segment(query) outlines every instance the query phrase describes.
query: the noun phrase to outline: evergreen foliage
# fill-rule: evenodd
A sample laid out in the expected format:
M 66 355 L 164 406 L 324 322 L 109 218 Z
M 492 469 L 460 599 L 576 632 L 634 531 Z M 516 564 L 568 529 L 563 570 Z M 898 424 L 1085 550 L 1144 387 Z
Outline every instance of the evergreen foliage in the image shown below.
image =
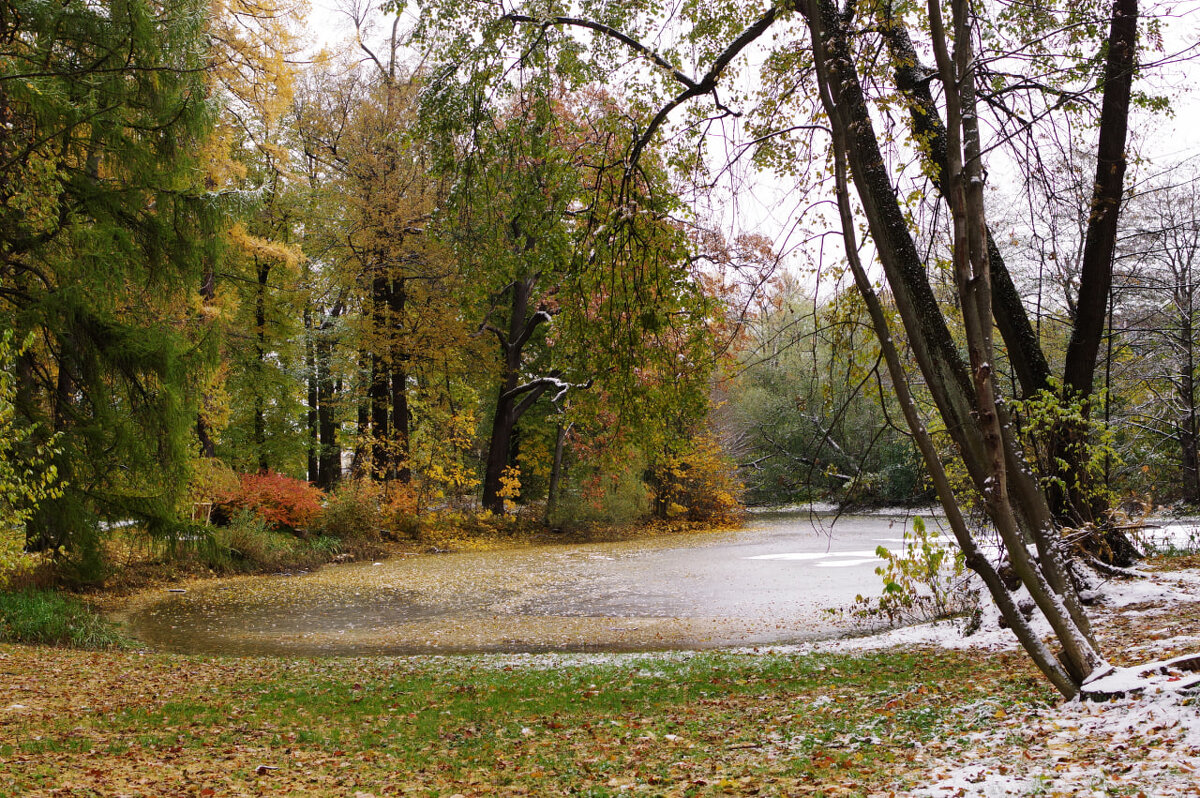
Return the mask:
M 211 353 L 191 298 L 207 260 L 216 256 L 220 204 L 203 190 L 196 153 L 214 118 L 204 82 L 206 3 L 179 2 L 168 8 L 141 0 L 51 3 L 9 2 L 0 35 L 0 113 L 10 134 L 1 139 L 5 166 L 0 187 L 0 294 L 3 325 L 31 343 L 18 359 L 16 409 L 21 424 L 36 425 L 43 443 L 53 434 L 58 453 L 54 460 L 64 494 L 45 500 L 28 525 L 28 545 L 36 550 L 66 547 L 91 579 L 101 521 L 138 518 L 163 535 L 173 530 L 177 498 L 186 481 L 196 407 L 195 377 Z

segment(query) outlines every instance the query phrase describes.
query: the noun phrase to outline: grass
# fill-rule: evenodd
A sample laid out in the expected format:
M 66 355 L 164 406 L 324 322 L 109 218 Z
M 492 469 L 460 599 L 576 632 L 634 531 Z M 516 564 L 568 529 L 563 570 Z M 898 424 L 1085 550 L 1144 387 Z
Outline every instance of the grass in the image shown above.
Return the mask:
M 1189 785 L 1200 749 L 1169 742 L 1180 731 L 1158 721 L 1126 740 L 1126 724 L 1145 713 L 1115 709 L 1120 734 L 1080 735 L 1064 743 L 1061 734 L 1105 708 L 1078 709 L 1060 726 L 1058 698 L 1020 652 L 897 650 L 856 655 L 729 652 L 604 656 L 361 658 L 325 659 L 194 657 L 135 651 L 86 651 L 0 644 L 0 796 L 190 795 L 385 796 L 577 795 L 582 796 L 905 795 L 936 782 L 957 763 L 1025 775 L 1027 791 L 1045 781 L 1047 794 L 1075 794 L 1080 783 L 1109 795 L 1166 794 L 1153 785 Z M 1119 665 L 1183 653 L 1173 649 L 1200 634 L 1200 603 L 1184 602 L 1101 617 L 1103 644 Z M 1161 640 L 1165 622 L 1179 639 Z
M 37 674 L 47 663 L 0 648 L 0 661 L 15 678 L 15 699 L 31 684 L 39 699 L 18 700 L 29 709 L 0 723 L 0 793 L 17 795 L 71 788 L 70 794 L 158 794 L 170 784 L 182 794 L 214 790 L 216 794 L 353 795 L 556 794 L 606 795 L 864 794 L 888 785 L 912 784 L 923 750 L 977 731 L 999 707 L 1009 714 L 1031 711 L 1054 698 L 1021 657 L 1003 655 L 981 668 L 976 656 L 937 651 L 892 652 L 862 656 L 701 654 L 617 658 L 609 663 L 514 667 L 497 658 L 361 659 L 325 660 L 208 659 L 142 654 L 53 653 L 55 679 L 39 683 Z
M 115 626 L 98 615 L 79 599 L 48 590 L 25 590 L 16 592 L 0 592 L 0 641 L 96 649 L 130 646 L 130 642 Z

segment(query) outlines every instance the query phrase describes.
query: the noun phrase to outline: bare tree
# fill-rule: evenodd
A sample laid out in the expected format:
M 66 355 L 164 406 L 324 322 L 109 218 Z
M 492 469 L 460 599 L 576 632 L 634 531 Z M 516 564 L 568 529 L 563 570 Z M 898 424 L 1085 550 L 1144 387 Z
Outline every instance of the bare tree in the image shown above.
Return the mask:
M 1200 397 L 1197 384 L 1200 368 L 1200 175 L 1184 173 L 1183 181 L 1173 174 L 1173 180 L 1143 191 L 1133 202 L 1131 232 L 1121 244 L 1127 252 L 1128 271 L 1123 277 L 1131 295 L 1122 305 L 1122 333 L 1135 354 L 1134 361 L 1140 365 L 1140 397 L 1131 420 L 1141 429 L 1173 446 L 1179 470 L 1178 495 L 1188 505 L 1200 504 Z

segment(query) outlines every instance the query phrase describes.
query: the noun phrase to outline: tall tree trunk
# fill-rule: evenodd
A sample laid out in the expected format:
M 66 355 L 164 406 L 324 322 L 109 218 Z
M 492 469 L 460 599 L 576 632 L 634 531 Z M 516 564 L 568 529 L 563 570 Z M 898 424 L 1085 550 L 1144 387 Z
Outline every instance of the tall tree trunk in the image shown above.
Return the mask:
M 551 317 L 543 310 L 529 315 L 529 305 L 537 276 L 529 276 L 510 283 L 511 300 L 508 330 L 492 329 L 499 340 L 503 354 L 504 368 L 503 380 L 498 393 L 486 460 L 482 502 L 484 509 L 499 513 L 504 511 L 504 499 L 500 494 L 504 469 L 509 466 L 513 434 L 520 417 L 545 393 L 549 386 L 538 381 L 520 385 L 520 375 L 525 347 L 538 326 Z
M 992 397 L 991 370 L 988 346 L 992 320 L 987 274 L 988 264 L 974 113 L 958 110 L 954 125 L 947 125 L 950 157 L 961 148 L 961 161 L 951 161 L 947 183 L 954 186 L 956 217 L 956 270 L 959 274 L 960 304 L 972 333 L 970 370 L 958 355 L 892 188 L 864 98 L 846 33 L 847 22 L 829 0 L 802 0 L 801 8 L 813 37 L 815 67 L 823 86 L 822 100 L 832 128 L 845 148 L 867 221 L 917 364 L 995 528 L 1000 532 L 1012 565 L 1064 647 L 1064 666 L 1076 686 L 1101 662 L 1092 642 L 1087 619 L 1059 556 L 1045 499 L 1026 469 L 1011 438 L 1009 425 Z M 938 63 L 948 95 L 970 78 L 969 34 L 959 27 L 967 17 L 964 4 L 955 3 L 955 42 L 964 44 L 953 63 L 944 52 Z M 930 5 L 931 17 L 939 10 L 935 0 Z M 1037 557 L 1028 550 L 1030 540 L 1036 545 Z
M 1101 107 L 1095 180 L 1083 250 L 1079 290 L 1076 302 L 1076 315 L 1066 353 L 1064 373 L 1064 389 L 1082 397 L 1090 397 L 1094 390 L 1094 372 L 1106 322 L 1119 215 L 1123 194 L 1129 109 L 1136 56 L 1138 0 L 1114 0 L 1104 75 L 1104 90 Z
M 1112 257 L 1124 166 L 1123 155 L 1137 10 L 1135 0 L 1116 0 L 1110 37 L 1120 54 L 1110 51 L 1105 76 L 1118 76 L 1112 85 L 1106 80 L 1101 124 L 1102 138 L 1093 208 L 1102 207 L 1106 213 L 1090 217 L 1087 234 L 1091 249 L 1085 244 L 1085 278 L 1088 312 L 1077 314 L 1071 340 L 1081 342 L 1067 358 L 1064 385 L 1076 380 L 1086 382 L 1086 396 L 1091 393 L 1111 287 Z M 928 145 L 935 187 L 944 195 L 943 181 L 947 168 L 947 136 L 925 69 L 920 63 L 904 22 L 894 17 L 889 3 L 882 14 L 880 26 L 892 60 L 897 87 L 909 98 L 913 133 Z M 995 323 L 1006 345 L 1009 361 L 1026 396 L 1050 387 L 1050 367 L 996 243 L 988 231 L 987 252 L 991 276 Z M 1107 507 L 1102 497 L 1089 489 L 1087 430 L 1063 425 L 1047 440 L 1053 466 L 1047 496 L 1052 512 L 1061 521 L 1073 523 L 1102 521 Z M 1130 565 L 1138 554 L 1126 537 L 1117 530 L 1106 530 L 1101 553 L 1123 565 Z M 1062 484 L 1077 486 L 1071 490 L 1060 490 Z M 1114 169 L 1115 158 L 1120 158 L 1120 169 Z M 1098 178 L 1103 170 L 1105 178 L 1104 186 Z M 1063 400 L 1071 401 L 1071 391 Z
M 1187 414 L 1184 425 L 1180 432 L 1182 476 L 1182 489 L 1181 498 L 1186 505 L 1193 507 L 1200 503 L 1200 454 L 1198 450 L 1197 417 L 1193 407 Z
M 497 407 L 494 416 L 485 465 L 482 504 L 483 508 L 494 513 L 504 513 L 504 498 L 501 494 L 503 473 L 508 464 L 508 447 L 516 421 L 513 409 L 514 403 L 512 399 L 504 399 L 506 391 L 502 386 L 497 399 Z
M 372 479 L 370 460 L 372 445 L 370 389 L 372 380 L 371 355 L 364 349 L 360 349 L 358 355 L 358 376 L 355 390 L 356 406 L 356 441 L 352 469 L 355 477 Z
M 255 386 L 254 395 L 253 439 L 259 470 L 265 473 L 269 468 L 269 460 L 266 448 L 266 432 L 264 388 L 261 381 L 265 375 L 267 350 L 266 339 L 266 295 L 271 267 L 268 261 L 262 260 L 256 263 L 257 282 L 255 300 L 256 373 L 259 377 L 259 384 Z
M 318 377 L 318 401 L 317 420 L 319 443 L 317 487 L 327 490 L 333 486 L 341 479 L 341 449 L 337 434 L 337 424 L 334 403 L 339 392 L 332 374 L 332 357 L 333 343 L 329 336 L 326 322 L 320 326 L 315 344 L 315 353 Z M 341 313 L 340 302 L 331 311 L 330 318 L 336 319 Z
M 380 350 L 385 348 L 378 340 L 371 355 L 371 374 L 369 390 L 371 429 L 371 474 L 373 479 L 389 479 L 393 474 L 393 464 L 390 450 L 391 438 L 389 420 L 391 381 L 391 369 L 390 358 Z M 372 307 L 374 331 L 377 336 L 386 328 L 386 311 L 390 289 L 389 280 L 384 276 L 376 276 L 372 282 Z
M 943 180 L 947 172 L 947 141 L 946 130 L 933 95 L 927 69 L 920 61 L 904 21 L 894 16 L 893 4 L 889 1 L 882 9 L 880 28 L 892 62 L 895 83 L 910 103 L 910 125 L 915 139 L 927 143 L 933 183 L 940 194 L 945 195 Z M 1049 387 L 1052 372 L 1026 310 L 999 249 L 989 231 L 987 249 L 992 280 L 994 319 L 1006 347 L 1009 360 L 1025 397 Z
M 206 417 L 206 411 L 211 401 L 211 397 L 204 393 L 201 397 L 201 407 L 197 414 L 196 429 L 200 456 L 206 458 L 215 458 L 215 441 L 212 436 Z M 211 266 L 206 266 L 199 293 L 203 303 L 207 305 L 215 299 L 215 290 L 216 286 L 215 271 Z
M 987 557 L 979 548 L 963 516 L 941 460 L 941 454 L 920 417 L 908 384 L 908 379 L 881 303 L 876 294 L 871 280 L 859 259 L 846 179 L 844 135 L 834 128 L 835 182 L 846 256 L 858 290 L 864 301 L 883 354 L 902 413 L 925 463 L 950 527 L 963 554 L 966 565 L 981 577 L 1005 619 L 1035 663 L 1064 696 L 1072 697 L 1079 687 L 1060 662 L 1043 642 L 1020 610 L 1018 601 Z M 827 87 L 822 86 L 822 95 L 828 97 Z
M 407 343 L 402 340 L 405 332 L 402 328 L 407 300 L 407 289 L 404 278 L 396 278 L 391 284 L 388 298 L 390 315 L 389 339 L 391 343 L 391 389 L 392 421 L 394 436 L 391 453 L 395 478 L 405 485 L 411 481 L 410 449 L 409 445 L 412 419 L 409 403 L 408 384 L 409 375 L 407 368 L 409 357 L 405 350 Z
M 308 440 L 307 451 L 307 479 L 314 484 L 320 481 L 319 468 L 320 443 L 318 422 L 319 398 L 317 363 L 314 337 L 316 333 L 311 308 L 306 306 L 303 313 L 305 344 L 306 397 L 307 403 L 305 422 Z
M 544 518 L 544 524 L 550 524 L 557 508 L 563 471 L 563 466 L 565 443 L 566 438 L 571 426 L 560 418 L 556 430 L 555 445 L 547 495 L 546 508 Z
M 1191 292 L 1189 287 L 1186 310 L 1182 315 L 1179 339 L 1183 354 L 1178 392 L 1184 408 L 1184 417 L 1180 432 L 1182 479 L 1181 499 L 1189 506 L 1200 504 L 1200 427 L 1197 416 L 1194 353 L 1191 302 Z
M 1066 352 L 1063 382 L 1064 400 L 1083 399 L 1085 420 L 1091 409 L 1098 352 L 1104 335 L 1112 281 L 1113 263 L 1126 166 L 1126 141 L 1133 74 L 1135 69 L 1138 10 L 1137 0 L 1113 0 L 1099 127 L 1096 172 L 1083 248 L 1079 289 L 1072 332 Z M 1050 496 L 1052 510 L 1061 521 L 1078 524 L 1103 522 L 1107 504 L 1097 499 L 1091 477 L 1081 456 L 1072 452 L 1087 451 L 1087 424 L 1063 422 L 1055 435 L 1050 463 L 1064 466 L 1055 473 Z M 1090 540 L 1088 548 L 1119 564 L 1129 565 L 1132 547 L 1113 549 L 1113 543 L 1102 536 Z

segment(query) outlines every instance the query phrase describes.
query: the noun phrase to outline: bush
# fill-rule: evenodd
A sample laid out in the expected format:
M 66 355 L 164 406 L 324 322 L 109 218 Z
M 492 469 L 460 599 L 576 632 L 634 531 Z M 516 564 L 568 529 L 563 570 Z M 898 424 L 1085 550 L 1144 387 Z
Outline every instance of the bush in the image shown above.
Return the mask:
M 567 527 L 591 523 L 627 525 L 646 518 L 652 510 L 650 490 L 642 478 L 644 468 L 636 458 L 632 458 L 628 467 L 608 473 L 597 471 L 573 483 L 565 484 L 551 519 L 552 524 Z
M 293 531 L 304 530 L 322 513 L 323 492 L 308 482 L 288 477 L 274 472 L 269 471 L 258 474 L 241 474 L 237 490 L 225 496 L 219 504 L 227 511 L 249 510 L 272 527 Z
M 99 616 L 78 599 L 45 590 L 29 590 L 17 592 L 0 593 L 0 639 L 9 642 L 65 646 L 81 648 L 131 648 L 134 643 L 121 634 L 114 625 Z
M 383 491 L 377 483 L 364 479 L 353 479 L 341 483 L 329 494 L 316 526 L 317 531 L 322 535 L 334 537 L 344 541 L 378 538 L 380 529 L 383 524 L 380 504 Z
M 39 557 L 25 552 L 25 526 L 43 501 L 61 498 L 62 494 L 54 461 L 56 436 L 51 436 L 49 441 L 38 443 L 39 431 L 36 426 L 27 426 L 19 423 L 14 403 L 17 393 L 17 383 L 14 371 L 16 359 L 29 346 L 29 340 L 18 346 L 11 329 L 0 332 L 0 587 L 11 578 L 31 570 L 40 562 Z
M 321 534 L 304 541 L 289 532 L 276 529 L 262 516 L 250 509 L 236 511 L 227 526 L 212 528 L 210 539 L 199 549 L 205 565 L 219 571 L 272 571 L 312 567 L 327 560 L 340 549 L 340 540 Z
M 182 514 L 194 522 L 207 523 L 210 519 L 212 507 L 219 505 L 231 496 L 235 496 L 241 491 L 241 484 L 238 474 L 222 461 L 216 458 L 202 457 L 197 460 L 193 466 L 184 500 L 185 504 L 182 508 Z
M 967 587 L 969 579 L 961 550 L 931 534 L 920 517 L 914 517 L 911 531 L 904 530 L 902 553 L 895 553 L 882 546 L 877 547 L 877 555 L 886 562 L 874 570 L 883 580 L 883 593 L 876 599 L 857 596 L 854 614 L 861 618 L 885 616 L 890 624 L 930 621 L 971 612 L 977 603 L 978 595 Z
M 724 456 L 719 444 L 713 437 L 706 435 L 693 440 L 689 448 L 681 454 L 670 454 L 660 459 L 655 468 L 656 500 L 657 515 L 668 518 L 684 516 L 691 521 L 711 523 L 727 523 L 736 520 L 742 511 L 740 500 L 743 487 L 736 475 L 736 467 Z
M 416 538 L 420 527 L 416 492 L 411 485 L 391 481 L 383 490 L 380 502 L 380 524 L 384 532 L 393 539 Z

